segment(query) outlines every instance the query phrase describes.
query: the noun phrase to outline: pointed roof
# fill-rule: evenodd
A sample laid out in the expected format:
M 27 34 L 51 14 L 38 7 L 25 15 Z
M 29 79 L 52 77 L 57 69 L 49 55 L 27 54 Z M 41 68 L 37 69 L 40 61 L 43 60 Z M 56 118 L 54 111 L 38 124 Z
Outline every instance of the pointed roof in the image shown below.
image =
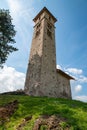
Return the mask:
M 63 71 L 59 69 L 57 69 L 57 72 L 65 77 L 70 80 L 75 80 L 75 78 L 74 78 L 68 74 Z
M 38 18 L 44 11 L 48 13 L 50 16 L 51 14 L 51 16 L 53 19 L 55 23 L 57 20 L 52 14 L 45 6 L 36 16 L 33 20 L 35 22 Z

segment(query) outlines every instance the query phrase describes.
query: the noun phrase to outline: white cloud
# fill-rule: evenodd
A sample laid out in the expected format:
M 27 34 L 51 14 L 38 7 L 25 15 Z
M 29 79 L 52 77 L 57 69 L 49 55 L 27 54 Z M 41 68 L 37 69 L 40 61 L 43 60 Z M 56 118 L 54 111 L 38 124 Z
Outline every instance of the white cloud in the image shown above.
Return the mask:
M 56 65 L 57 70 L 58 69 L 61 69 L 62 71 L 62 67 L 60 65 Z
M 75 92 L 80 92 L 82 90 L 82 86 L 81 85 L 77 85 L 76 87 L 75 85 Z
M 25 74 L 17 71 L 16 69 L 15 71 L 15 68 L 4 66 L 4 68 L 2 69 L 0 69 L 0 93 L 9 91 L 13 91 L 19 89 L 23 88 L 22 89 L 24 88 Z
M 78 75 L 82 74 L 83 70 L 82 72 L 82 69 L 73 68 L 69 68 L 65 70 L 73 74 L 77 74 L 75 75 L 79 74 Z
M 80 83 L 87 83 L 87 77 L 82 74 L 83 72 L 83 70 L 81 69 L 73 68 L 69 68 L 65 70 L 68 72 L 73 74 L 71 75 L 74 75 L 75 79 Z
M 17 31 L 18 35 L 19 34 L 18 38 L 19 36 L 23 39 L 21 39 L 22 42 L 24 38 L 26 42 L 26 39 L 23 37 L 26 37 L 27 33 L 29 37 L 29 33 L 31 33 L 28 28 L 30 28 L 31 25 L 33 25 L 32 18 L 33 20 L 33 16 L 35 12 L 35 11 L 32 4 L 33 4 L 33 1 L 31 0 L 27 1 L 29 0 L 26 0 L 26 4 L 25 1 L 25 0 L 20 1 L 22 0 L 7 0 L 8 5 L 11 15 L 12 19 L 13 17 L 13 22 Z M 28 40 L 29 42 L 29 39 Z
M 87 96 L 85 95 L 81 95 L 83 96 L 78 96 L 74 97 L 74 99 L 79 100 L 85 102 L 87 102 Z
M 21 5 L 20 0 L 7 0 L 7 2 L 9 6 L 9 7 L 12 17 L 14 17 L 14 19 L 19 16 L 22 8 L 22 3 Z
M 35 11 L 32 5 L 33 3 L 33 1 L 31 0 L 27 1 L 29 0 L 26 0 L 26 4 L 24 0 L 23 1 L 19 0 L 7 0 L 7 1 L 11 15 L 12 15 L 13 21 L 15 21 L 15 23 L 20 22 L 21 23 L 23 20 L 29 24 L 33 25 L 32 24 L 32 17 Z M 22 21 L 21 20 L 22 18 Z
M 78 79 L 79 82 L 83 83 L 87 83 L 87 77 L 86 77 L 82 75 L 78 78 Z
M 20 0 L 14 0 L 16 1 L 11 0 L 7 0 L 8 3 L 12 12 L 15 13 L 13 12 L 18 12 L 21 8 Z

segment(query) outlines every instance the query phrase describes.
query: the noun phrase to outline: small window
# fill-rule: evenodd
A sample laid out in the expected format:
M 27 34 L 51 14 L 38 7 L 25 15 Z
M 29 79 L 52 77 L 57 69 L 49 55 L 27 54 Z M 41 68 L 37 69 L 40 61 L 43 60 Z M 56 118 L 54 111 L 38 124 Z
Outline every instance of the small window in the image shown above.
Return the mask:
M 54 63 L 55 61 L 53 58 L 52 62 Z
M 43 73 L 46 74 L 46 72 Z
M 47 34 L 51 39 L 52 37 L 52 35 L 51 30 L 50 32 L 47 28 Z
M 48 23 L 47 25 L 50 30 L 52 29 L 52 26 Z
M 39 30 L 37 31 L 36 32 L 36 37 L 40 34 L 40 30 Z
M 49 20 L 51 20 L 51 17 L 49 15 Z
M 36 28 L 38 28 L 36 29 L 40 28 L 41 24 L 42 23 L 39 23 Z
M 46 57 L 47 57 L 46 53 L 45 56 Z

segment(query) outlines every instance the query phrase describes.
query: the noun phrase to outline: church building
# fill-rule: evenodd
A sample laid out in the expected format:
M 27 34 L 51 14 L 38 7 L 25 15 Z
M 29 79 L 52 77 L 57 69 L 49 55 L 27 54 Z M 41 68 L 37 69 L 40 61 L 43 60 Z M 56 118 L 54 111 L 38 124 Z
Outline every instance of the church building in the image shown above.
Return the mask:
M 34 96 L 41 96 L 54 97 L 63 98 L 67 98 L 71 99 L 72 98 L 71 93 L 70 80 L 73 79 L 75 79 L 61 70 L 60 69 L 56 69 L 56 56 L 55 39 L 55 23 L 57 20 L 52 14 L 45 6 L 36 16 L 33 20 L 35 23 L 33 35 L 31 47 L 30 54 L 29 62 L 26 77 L 24 90 L 27 95 Z

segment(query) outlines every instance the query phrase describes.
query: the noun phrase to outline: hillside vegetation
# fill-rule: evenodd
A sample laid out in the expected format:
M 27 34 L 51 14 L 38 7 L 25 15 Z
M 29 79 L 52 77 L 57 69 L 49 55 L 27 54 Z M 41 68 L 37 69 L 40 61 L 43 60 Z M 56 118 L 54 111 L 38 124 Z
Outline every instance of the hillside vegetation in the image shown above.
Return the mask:
M 3 116 L 0 116 L 0 130 L 87 130 L 87 103 L 84 103 L 79 101 L 63 99 L 54 98 L 42 97 L 33 97 L 22 95 L 0 95 L 0 110 L 4 109 L 9 102 L 17 102 L 15 109 L 12 109 L 13 114 L 4 118 Z M 1 114 L 2 114 L 10 110 L 7 110 L 3 112 L 2 110 Z M 8 107 L 10 109 L 9 104 Z M 17 106 L 18 104 L 18 108 Z M 12 105 L 11 107 L 13 107 Z

